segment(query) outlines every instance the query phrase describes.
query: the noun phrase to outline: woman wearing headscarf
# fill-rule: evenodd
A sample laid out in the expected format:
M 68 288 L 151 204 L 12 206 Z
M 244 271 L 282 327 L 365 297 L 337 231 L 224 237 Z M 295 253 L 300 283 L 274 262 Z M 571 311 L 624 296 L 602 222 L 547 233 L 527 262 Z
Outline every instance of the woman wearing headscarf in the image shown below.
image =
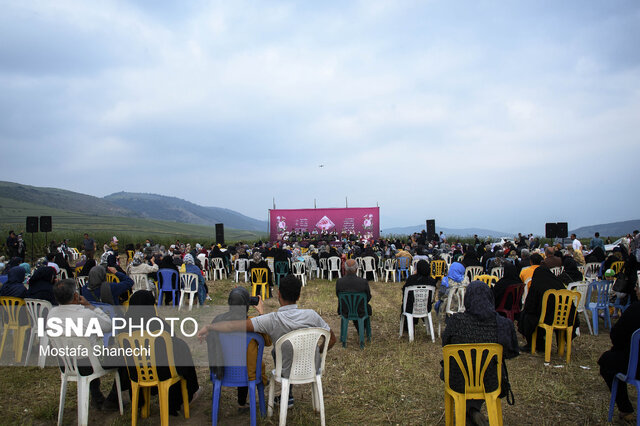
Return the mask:
M 531 351 L 531 341 L 533 333 L 536 329 L 541 315 L 543 299 L 544 293 L 548 290 L 557 290 L 566 289 L 565 285 L 546 267 L 543 266 L 536 268 L 533 274 L 530 288 L 522 311 L 518 323 L 518 331 L 523 335 L 527 342 L 523 350 L 526 351 Z M 554 303 L 548 303 L 544 321 L 547 324 L 551 323 L 555 310 Z M 537 333 L 536 347 L 544 351 L 544 346 L 545 333 Z M 575 317 L 574 331 L 579 324 L 579 319 Z M 574 318 L 573 307 L 569 316 L 570 319 Z M 550 298 L 549 302 L 553 301 Z
M 161 324 L 166 332 L 172 328 L 157 316 L 155 304 L 156 300 L 152 292 L 145 290 L 135 291 L 129 301 L 129 308 L 124 317 L 126 322 L 135 325 L 142 321 L 149 326 L 149 331 L 154 334 L 161 329 Z M 191 352 L 187 344 L 177 336 L 171 336 L 176 372 L 186 380 L 188 398 L 191 402 L 200 388 Z M 165 380 L 171 376 L 165 348 L 159 345 L 157 340 L 155 348 L 159 380 Z M 182 394 L 180 381 L 169 387 L 169 415 L 178 416 L 178 410 L 182 407 Z M 137 381 L 137 373 L 135 368 L 128 368 L 129 376 L 132 381 Z M 142 392 L 138 405 L 140 408 L 144 403 Z M 133 366 L 134 362 L 130 358 L 126 360 L 128 366 Z M 155 321 L 148 321 L 154 317 Z
M 62 254 L 64 253 L 57 252 L 55 255 L 53 262 L 57 264 L 60 269 L 62 269 L 66 270 L 68 278 L 69 277 L 73 277 L 73 268 L 68 264 L 66 257 Z
M 518 275 L 517 267 L 510 262 L 505 262 L 504 267 L 504 273 L 503 277 L 496 282 L 492 290 L 494 295 L 495 306 L 498 307 L 507 290 L 510 286 L 522 283 Z M 509 300 L 505 306 L 506 309 L 511 309 L 511 304 Z
M 100 302 L 115 305 L 121 305 L 121 295 L 124 302 L 127 298 L 127 294 L 133 287 L 133 280 L 125 274 L 117 271 L 113 266 L 106 269 L 101 265 L 96 265 L 89 273 L 88 285 L 83 288 L 83 296 L 90 302 Z M 106 277 L 107 271 L 116 275 L 119 281 L 110 283 L 106 281 Z
M 97 265 L 97 263 L 95 259 L 88 259 L 82 267 L 82 268 L 78 276 L 88 276 L 90 271 L 93 267 Z
M 478 257 L 478 255 L 476 251 L 473 247 L 470 246 L 464 255 L 461 263 L 466 267 L 464 268 L 471 266 L 482 266 Z
M 239 320 L 244 320 L 248 318 L 248 311 L 250 304 L 250 298 L 249 293 L 244 287 L 237 287 L 232 289 L 228 297 L 229 311 L 215 317 L 212 323 Z M 218 376 L 222 373 L 223 359 L 218 336 L 218 332 L 210 332 L 207 337 L 207 344 L 209 352 L 210 362 L 212 372 Z M 247 354 L 246 358 L 248 375 L 249 380 L 256 380 L 256 365 L 258 353 L 258 345 L 256 341 L 252 340 L 247 348 Z M 248 387 L 237 387 L 237 400 L 240 408 L 248 408 L 247 401 Z M 262 371 L 262 382 L 266 386 L 268 382 L 263 359 L 261 371 Z M 265 346 L 270 346 L 272 343 L 270 337 L 265 334 L 261 334 L 265 342 Z
M 419 260 L 416 265 L 416 273 L 408 277 L 402 288 L 402 297 L 401 312 L 403 312 L 405 288 L 417 285 L 427 285 L 435 287 L 436 285 L 436 280 L 432 278 L 430 274 L 429 263 L 424 260 Z M 413 313 L 413 307 L 414 299 L 413 292 L 410 292 L 407 299 L 405 312 Z M 432 306 L 433 299 L 432 301 L 431 297 L 428 301 L 427 309 L 430 313 Z M 414 325 L 418 323 L 418 318 L 414 318 Z M 406 322 L 404 327 L 407 327 Z
M 177 272 L 179 271 L 177 266 L 175 264 L 171 255 L 167 254 L 165 254 L 162 258 L 159 263 L 159 269 L 171 269 L 176 271 Z
M 207 290 L 204 277 L 199 267 L 195 265 L 194 257 L 190 254 L 184 256 L 183 260 L 185 267 L 185 273 L 192 273 L 198 276 L 197 292 L 200 305 L 204 305 L 207 294 Z
M 106 260 L 107 262 L 107 268 L 113 268 L 118 272 L 124 274 L 125 274 L 125 272 L 120 266 L 117 261 L 117 255 L 112 253 L 108 255 Z
M 18 265 L 17 265 L 8 270 L 8 275 L 7 282 L 0 287 L 0 296 L 6 296 L 11 297 L 24 298 L 26 294 L 26 289 L 24 285 L 24 279 L 26 274 L 25 269 Z
M 465 312 L 453 314 L 448 320 L 446 327 L 442 335 L 442 345 L 476 343 L 497 343 L 503 346 L 503 360 L 515 357 L 519 354 L 516 333 L 512 321 L 499 315 L 495 312 L 493 295 L 490 288 L 482 281 L 473 281 L 467 288 L 464 300 Z M 480 412 L 484 400 L 467 400 L 467 418 L 471 424 L 487 424 L 487 421 Z M 460 370 L 454 363 L 450 370 L 450 385 L 453 390 L 464 393 L 464 379 Z M 495 364 L 490 363 L 484 378 L 485 390 L 491 392 L 497 388 L 497 375 Z M 444 379 L 444 371 L 441 371 L 441 379 Z
M 267 261 L 263 259 L 261 253 L 256 250 L 253 254 L 252 260 L 249 264 L 248 273 L 250 278 L 252 275 L 252 269 L 259 268 L 266 268 L 267 272 L 269 291 L 269 297 L 272 293 L 273 281 L 273 277 L 268 265 Z
M 53 305 L 57 305 L 53 292 L 53 286 L 56 280 L 56 272 L 54 268 L 46 266 L 35 269 L 34 273 L 29 280 L 29 287 L 24 297 L 49 301 Z
M 583 280 L 583 275 L 578 269 L 578 265 L 574 258 L 570 256 L 565 256 L 563 260 L 563 265 L 564 271 L 557 277 L 566 285 L 574 282 Z

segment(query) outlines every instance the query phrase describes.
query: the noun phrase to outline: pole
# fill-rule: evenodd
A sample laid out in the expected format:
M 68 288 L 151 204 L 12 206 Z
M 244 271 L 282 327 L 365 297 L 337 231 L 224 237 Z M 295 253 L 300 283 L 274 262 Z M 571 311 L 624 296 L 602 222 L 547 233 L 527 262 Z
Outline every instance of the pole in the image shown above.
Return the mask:
M 316 200 L 314 197 L 314 209 L 318 208 L 316 206 Z
M 31 260 L 32 258 L 32 264 L 33 264 L 35 259 L 34 258 L 34 234 L 32 231 L 31 235 L 32 233 L 32 255 Z
M 346 195 L 345 198 L 345 207 L 348 208 L 348 201 Z

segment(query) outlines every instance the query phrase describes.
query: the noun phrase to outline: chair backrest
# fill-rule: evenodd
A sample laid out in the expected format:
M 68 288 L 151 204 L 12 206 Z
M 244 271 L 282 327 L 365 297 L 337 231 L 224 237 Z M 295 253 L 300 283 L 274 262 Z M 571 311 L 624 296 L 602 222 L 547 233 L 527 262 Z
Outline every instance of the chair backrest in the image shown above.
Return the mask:
M 491 275 L 501 278 L 504 276 L 504 267 L 495 267 L 491 269 L 490 274 Z
M 423 317 L 429 314 L 428 305 L 429 300 L 433 300 L 433 295 L 435 292 L 435 287 L 427 285 L 415 285 L 413 286 L 407 286 L 404 291 L 403 308 L 403 313 L 406 312 L 406 306 L 409 294 L 413 292 L 413 311 L 412 315 L 415 317 Z
M 458 312 L 464 312 L 465 310 L 464 299 L 467 286 L 459 284 L 457 285 L 450 285 L 447 299 L 446 314 L 452 314 Z M 457 306 L 456 310 L 452 310 L 451 306 L 455 300 Z
M 443 260 L 435 260 L 431 262 L 431 276 L 434 278 L 439 277 L 443 277 L 444 275 L 445 268 L 446 262 Z
M 589 280 L 592 281 L 596 279 L 601 265 L 599 262 L 593 262 L 585 264 L 585 268 L 584 277 Z
M 611 269 L 613 269 L 616 274 L 617 274 L 622 271 L 624 266 L 624 262 L 622 261 L 616 261 L 611 264 Z
M 591 298 L 591 291 L 594 287 L 597 292 L 597 307 L 601 308 L 608 307 L 609 303 L 609 296 L 611 288 L 613 281 L 604 280 L 602 281 L 592 282 L 590 285 L 590 290 L 588 293 L 588 297 Z
M 197 257 L 200 261 L 203 270 L 209 269 L 208 268 L 208 260 L 206 254 L 202 253 L 201 253 L 197 255 Z
M 59 280 L 66 279 L 68 278 L 68 274 L 66 269 L 62 268 L 61 268 L 59 272 L 58 271 L 57 276 Z M 109 275 L 108 273 L 107 275 Z
M 638 329 L 631 335 L 630 351 L 628 368 L 626 378 L 627 376 L 627 381 L 631 379 L 640 381 L 638 378 L 638 363 L 640 348 L 640 329 Z
M 588 298 L 587 295 L 589 287 L 589 283 L 585 282 L 577 281 L 579 282 L 573 282 L 568 285 L 568 290 L 576 291 L 580 293 L 581 297 L 580 296 L 580 301 L 578 305 L 578 313 L 583 311 Z
M 268 257 L 266 258 L 267 262 L 269 268 L 272 273 L 274 272 L 274 258 L 272 257 Z
M 368 315 L 366 306 L 367 302 L 367 297 L 366 293 L 362 292 L 341 292 L 338 293 L 339 303 L 339 314 L 349 320 L 356 320 L 360 317 L 358 313 L 358 307 L 363 305 L 364 309 L 364 313 L 363 317 L 367 317 Z M 343 313 L 343 306 L 347 308 L 347 313 Z
M 134 282 L 134 284 L 132 290 L 134 292 L 141 290 L 147 290 L 148 284 L 147 274 L 130 274 L 130 279 L 131 277 Z
M 163 291 L 169 291 L 178 289 L 179 273 L 172 269 L 167 268 L 163 268 L 158 270 L 157 274 L 158 278 L 158 287 Z
M 524 290 L 525 286 L 524 282 L 519 284 L 509 285 L 506 290 L 496 309 L 497 312 L 502 312 L 507 313 L 508 311 L 507 317 L 513 320 L 513 315 L 521 311 L 521 305 L 522 297 Z M 509 305 L 512 307 L 508 310 L 506 308 L 508 300 L 512 301 Z
M 268 282 L 268 276 L 269 270 L 266 268 L 253 268 L 251 271 L 251 280 L 252 284 L 264 284 Z
M 282 346 L 286 341 L 291 344 L 293 351 L 292 361 L 290 370 L 289 381 L 292 384 L 309 382 L 314 380 L 317 375 L 321 375 L 324 370 L 325 361 L 330 335 L 329 331 L 319 328 L 303 328 L 288 333 L 279 338 L 275 344 L 275 356 L 276 360 L 275 373 L 275 377 L 281 377 L 283 366 Z M 325 339 L 320 348 L 320 364 L 318 370 L 315 359 L 321 337 Z
M 75 278 L 78 289 L 80 291 L 85 287 L 87 286 L 88 282 L 88 276 L 79 276 Z
M 336 271 L 340 270 L 341 264 L 341 260 L 338 256 L 333 256 L 328 258 L 328 269 L 331 271 Z
M 58 357 L 64 367 L 64 374 L 68 376 L 76 376 L 83 375 L 79 371 L 79 367 L 86 367 L 86 363 L 78 364 L 78 359 L 86 359 L 87 357 L 71 356 L 67 348 L 83 348 L 83 352 L 87 352 L 89 361 L 93 370 L 93 374 L 101 374 L 104 370 L 99 360 L 93 352 L 95 343 L 90 337 L 75 337 L 61 336 L 57 337 L 49 336 L 49 343 L 60 351 Z
M 485 283 L 489 286 L 491 287 L 498 281 L 498 277 L 496 275 L 492 275 L 482 274 L 484 275 L 473 276 L 473 281 L 479 280 Z
M 276 261 L 275 264 L 275 273 L 279 275 L 285 275 L 289 273 L 289 263 L 286 261 Z
M 292 270 L 294 275 L 303 275 L 306 273 L 305 264 L 304 262 L 293 262 L 292 265 Z
M 319 261 L 320 265 L 320 269 L 324 271 L 327 270 L 327 258 L 320 258 Z
M 171 377 L 177 376 L 173 351 L 173 343 L 169 333 L 166 330 L 157 336 L 152 336 L 148 333 L 143 333 L 143 331 L 133 331 L 130 333 L 118 333 L 117 338 L 120 347 L 126 350 L 132 348 L 133 357 L 124 357 L 128 365 L 131 361 L 134 364 L 128 366 L 136 369 L 137 373 L 138 383 L 142 385 L 146 385 L 154 384 L 159 382 L 158 367 L 158 359 L 165 360 L 168 365 L 164 366 L 169 368 Z M 161 354 L 156 354 L 157 342 L 159 340 L 164 343 L 165 353 Z
M 110 283 L 116 282 L 116 283 L 120 281 L 116 275 L 116 274 L 111 273 L 107 273 L 106 276 L 106 281 Z
M 465 276 L 468 280 L 470 283 L 474 278 L 475 276 L 482 275 L 484 270 L 482 266 L 470 266 L 465 268 Z
M 31 324 L 36 325 L 38 318 L 46 318 L 48 314 L 51 310 L 52 306 L 51 302 L 45 300 L 26 298 L 24 300 L 26 307 L 28 313 L 31 320 Z
M 213 269 L 220 270 L 224 269 L 224 262 L 223 258 L 212 258 L 211 260 L 211 264 Z
M 318 265 L 315 259 L 311 257 L 307 257 L 305 260 L 305 264 L 308 270 L 312 271 L 317 269 L 318 267 Z
M 395 271 L 396 267 L 396 259 L 392 258 L 388 259 L 386 259 L 385 264 L 385 271 L 390 271 L 388 270 Z
M 477 395 L 485 393 L 484 377 L 490 364 L 495 364 L 498 384 L 497 390 L 499 391 L 501 386 L 502 356 L 503 349 L 501 344 L 494 343 L 489 343 L 485 344 L 463 344 L 447 345 L 443 347 L 444 373 L 445 387 L 447 391 L 452 391 L 450 384 L 451 359 L 456 364 L 464 379 L 464 393 Z
M 25 305 L 24 299 L 15 297 L 3 296 L 0 299 L 0 307 L 2 307 L 2 319 L 10 326 L 18 326 L 20 317 L 20 312 Z
M 409 258 L 407 257 L 401 257 L 397 258 L 397 269 L 403 270 L 407 270 L 409 265 Z
M 245 272 L 248 268 L 249 260 L 245 258 L 239 258 L 235 260 L 234 265 L 236 271 L 241 272 Z
M 81 266 L 74 268 L 74 278 L 78 276 L 82 270 L 84 268 Z
M 543 296 L 541 315 L 538 323 L 542 323 L 545 321 L 547 306 L 551 297 L 553 297 L 555 309 L 553 317 L 553 323 L 549 325 L 556 327 L 568 327 L 570 320 L 572 323 L 577 313 L 577 308 L 574 314 L 574 318 L 570 318 L 571 307 L 574 301 L 576 307 L 579 306 L 580 293 L 576 291 L 566 290 L 546 290 Z
M 446 264 L 450 266 L 452 262 L 452 258 L 451 254 L 445 253 L 441 253 L 440 257 L 444 260 Z
M 554 268 L 550 268 L 550 271 L 556 276 L 560 275 L 561 273 L 561 267 L 552 267 Z
M 218 336 L 224 362 L 224 375 L 222 381 L 222 385 L 230 387 L 247 386 L 249 384 L 247 364 L 247 348 L 252 340 L 256 341 L 258 345 L 256 365 L 256 380 L 261 380 L 262 372 L 262 360 L 264 345 L 265 344 L 263 336 L 257 333 L 249 332 L 241 332 L 239 333 L 219 333 Z
M 375 261 L 374 257 L 370 256 L 366 256 L 361 258 L 362 266 L 364 272 L 373 272 L 375 268 Z
M 180 289 L 186 291 L 197 291 L 198 287 L 198 280 L 199 278 L 197 274 L 193 273 L 185 273 L 180 275 Z

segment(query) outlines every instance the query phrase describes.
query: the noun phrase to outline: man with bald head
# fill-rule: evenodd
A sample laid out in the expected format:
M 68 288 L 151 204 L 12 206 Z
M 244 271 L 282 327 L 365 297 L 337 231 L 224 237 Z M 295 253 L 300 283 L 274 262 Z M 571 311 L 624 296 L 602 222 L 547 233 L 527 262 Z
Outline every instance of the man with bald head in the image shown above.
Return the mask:
M 339 297 L 340 292 L 361 293 L 366 293 L 367 297 L 367 304 L 366 308 L 369 316 L 371 315 L 372 311 L 371 307 L 369 303 L 371 296 L 369 285 L 367 280 L 356 275 L 357 269 L 357 262 L 353 259 L 348 259 L 345 263 L 345 275 L 337 280 L 336 285 L 336 295 Z M 358 306 L 358 312 L 359 316 L 363 316 L 365 307 L 363 306 Z M 347 313 L 349 309 L 345 306 L 343 306 L 343 312 Z M 353 323 L 358 331 L 358 322 L 354 320 Z M 340 306 L 338 306 L 338 313 L 340 313 Z

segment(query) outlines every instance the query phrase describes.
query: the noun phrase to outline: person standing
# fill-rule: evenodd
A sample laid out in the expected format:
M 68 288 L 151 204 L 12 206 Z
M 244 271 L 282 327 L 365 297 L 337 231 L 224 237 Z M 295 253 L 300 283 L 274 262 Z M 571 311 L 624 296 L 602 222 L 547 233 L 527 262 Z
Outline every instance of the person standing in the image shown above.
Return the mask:
M 12 230 L 10 231 L 9 232 L 9 236 L 7 237 L 6 244 L 7 252 L 8 250 L 9 259 L 13 258 L 18 256 L 18 249 L 19 247 L 18 240 L 14 231 Z
M 582 249 L 582 244 L 579 239 L 578 240 L 576 234 L 571 234 L 572 244 L 573 249 L 576 251 L 581 251 Z
M 88 233 L 84 233 L 83 247 L 84 253 L 87 259 L 93 259 L 96 251 L 96 245 L 95 241 L 91 238 L 90 238 Z
M 594 236 L 595 237 L 590 240 L 589 249 L 591 250 L 595 249 L 596 247 L 600 247 L 604 252 L 604 243 L 600 236 L 599 232 L 595 232 Z

